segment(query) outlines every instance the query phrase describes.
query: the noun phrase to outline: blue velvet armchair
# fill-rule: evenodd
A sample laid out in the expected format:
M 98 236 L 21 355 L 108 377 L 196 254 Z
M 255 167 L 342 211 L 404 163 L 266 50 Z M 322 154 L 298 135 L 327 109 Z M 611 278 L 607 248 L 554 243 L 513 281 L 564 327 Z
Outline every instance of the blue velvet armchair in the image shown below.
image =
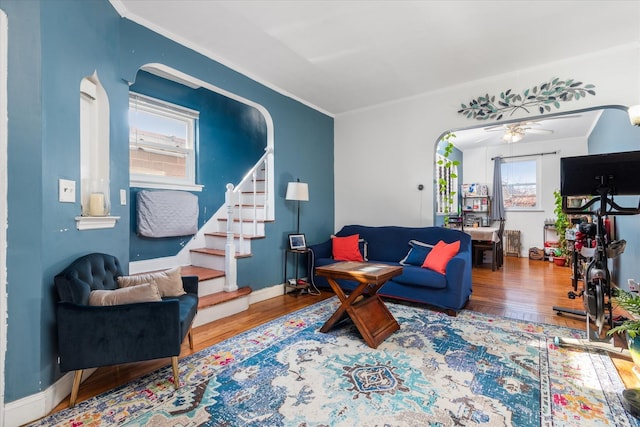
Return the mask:
M 54 279 L 59 298 L 56 311 L 60 368 L 62 372 L 75 371 L 69 406 L 75 405 L 83 369 L 162 358 L 171 357 L 175 389 L 179 388 L 178 358 L 185 336 L 189 335 L 189 346 L 193 348 L 191 326 L 197 310 L 198 300 L 198 278 L 194 276 L 183 276 L 182 281 L 185 294 L 178 297 L 164 297 L 159 301 L 103 306 L 89 305 L 90 292 L 94 290 L 113 290 L 118 288 L 117 278 L 124 275 L 117 257 L 99 253 L 92 253 L 77 259 Z

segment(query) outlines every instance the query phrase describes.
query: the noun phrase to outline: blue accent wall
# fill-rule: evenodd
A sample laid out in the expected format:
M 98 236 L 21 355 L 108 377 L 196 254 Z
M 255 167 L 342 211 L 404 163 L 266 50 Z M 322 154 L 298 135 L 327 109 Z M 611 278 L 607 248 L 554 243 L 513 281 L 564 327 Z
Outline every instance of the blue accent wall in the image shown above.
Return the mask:
M 630 124 L 626 110 L 617 108 L 607 108 L 603 112 L 597 124 L 594 128 L 588 140 L 588 154 L 598 154 L 640 150 L 640 127 L 635 127 Z M 628 216 L 621 215 L 615 217 L 616 238 L 627 240 L 625 252 L 617 258 L 610 261 L 612 267 L 611 271 L 614 283 L 628 290 L 627 280 L 631 278 L 640 281 L 640 269 L 638 265 L 638 259 L 640 259 L 640 215 Z M 615 198 L 616 203 L 624 207 L 637 207 L 639 198 L 634 196 L 620 196 Z
M 135 83 L 131 87 L 131 91 L 156 98 L 200 112 L 197 143 L 196 183 L 204 186 L 201 192 L 192 192 L 198 197 L 199 203 L 198 227 L 200 228 L 224 204 L 225 194 L 225 184 L 230 183 L 237 184 L 248 171 L 264 153 L 267 145 L 267 131 L 264 117 L 257 109 L 204 88 L 192 89 L 140 70 L 137 75 Z M 161 238 L 149 238 L 137 235 L 136 195 L 142 188 L 131 188 L 130 199 L 131 230 L 130 241 L 130 261 L 136 261 L 176 255 L 193 236 Z
M 0 8 L 7 13 L 9 25 L 8 107 L 9 111 L 8 182 L 8 321 L 5 384 L 5 402 L 11 402 L 45 390 L 61 376 L 57 363 L 54 276 L 78 256 L 95 251 L 110 253 L 118 257 L 126 268 L 130 259 L 131 207 L 112 203 L 112 214 L 120 217 L 114 229 L 78 231 L 74 219 L 80 212 L 80 203 L 58 203 L 58 178 L 75 180 L 80 186 L 79 99 L 80 80 L 96 71 L 110 101 L 110 166 L 111 200 L 119 200 L 119 189 L 129 189 L 128 140 L 128 84 L 134 82 L 139 68 L 146 63 L 163 63 L 259 104 L 268 112 L 273 125 L 276 193 L 275 222 L 267 225 L 267 238 L 254 242 L 252 258 L 241 260 L 238 266 L 238 284 L 258 289 L 281 283 L 286 236 L 295 229 L 295 206 L 283 199 L 287 182 L 298 178 L 309 183 L 311 201 L 302 204 L 301 227 L 310 244 L 323 240 L 334 231 L 333 118 L 280 94 L 210 59 L 119 16 L 107 0 L 38 0 L 26 1 L 0 0 Z M 219 152 L 215 150 L 205 156 L 215 162 L 233 154 L 233 150 Z M 221 183 L 244 171 L 217 170 Z
M 80 190 L 79 95 L 80 81 L 96 71 L 113 107 L 126 100 L 127 84 L 118 76 L 119 17 L 107 2 L 57 1 L 0 2 L 0 7 L 8 14 L 9 30 L 9 82 L 8 107 L 9 111 L 8 184 L 8 321 L 5 384 L 7 402 L 41 391 L 53 383 L 60 376 L 57 365 L 53 276 L 79 255 L 92 251 L 109 252 L 124 260 L 128 259 L 128 211 L 117 206 L 111 212 L 122 217 L 115 229 L 78 232 L 74 218 L 80 214 L 80 203 L 58 203 L 58 178 L 75 180 Z M 118 188 L 127 188 L 126 154 L 112 147 L 110 163 L 112 199 Z M 110 132 L 112 142 L 126 140 L 126 125 L 112 106 Z
M 42 356 L 44 346 L 41 329 L 46 328 L 46 320 L 52 317 L 51 305 L 44 302 L 47 293 L 43 284 L 43 275 L 42 212 L 43 182 L 42 75 L 40 5 L 36 2 L 13 2 L 0 0 L 0 7 L 7 13 L 9 26 L 8 77 L 8 189 L 7 269 L 8 315 L 7 346 L 5 378 L 6 401 L 38 391 L 45 357 Z

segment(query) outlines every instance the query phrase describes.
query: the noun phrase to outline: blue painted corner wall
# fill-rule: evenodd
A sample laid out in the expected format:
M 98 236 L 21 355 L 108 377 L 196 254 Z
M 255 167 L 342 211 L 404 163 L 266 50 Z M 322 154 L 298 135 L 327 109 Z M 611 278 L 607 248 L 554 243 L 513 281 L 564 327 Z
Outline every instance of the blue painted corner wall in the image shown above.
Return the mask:
M 606 108 L 603 112 L 597 124 L 592 131 L 588 139 L 588 154 L 601 154 L 614 152 L 635 151 L 640 150 L 640 127 L 630 126 L 626 109 L 616 108 Z M 640 281 L 640 269 L 637 261 L 640 257 L 640 215 L 628 216 L 615 216 L 615 230 L 617 239 L 623 239 L 627 242 L 625 252 L 617 258 L 610 261 L 613 280 L 618 286 L 628 289 L 627 280 L 631 278 Z M 624 207 L 637 207 L 639 198 L 635 196 L 620 196 L 615 198 L 617 204 Z
M 295 229 L 295 206 L 284 200 L 287 182 L 298 178 L 309 183 L 310 201 L 302 204 L 301 226 L 310 244 L 324 239 L 334 231 L 334 134 L 332 118 L 262 85 L 227 67 L 119 16 L 107 0 L 38 0 L 28 1 L 0 0 L 0 8 L 8 15 L 9 33 L 8 107 L 9 111 L 8 184 L 8 321 L 5 384 L 5 402 L 12 402 L 45 390 L 61 377 L 57 363 L 54 276 L 79 255 L 96 251 L 111 253 L 121 260 L 125 268 L 130 260 L 131 224 L 131 206 L 112 205 L 112 214 L 121 217 L 113 229 L 78 231 L 74 219 L 80 212 L 80 203 L 58 203 L 58 178 L 80 181 L 79 122 L 79 91 L 81 79 L 96 72 L 108 96 L 110 108 L 110 166 L 111 200 L 119 200 L 119 189 L 129 190 L 127 117 L 129 84 L 134 83 L 140 67 L 151 62 L 165 64 L 261 106 L 269 113 L 273 128 L 276 196 L 275 222 L 267 225 L 267 237 L 253 245 L 253 257 L 239 261 L 238 284 L 258 289 L 281 283 L 286 236 Z M 233 178 L 238 172 L 219 170 L 222 181 Z M 232 155 L 232 150 L 225 153 L 213 152 L 214 161 Z

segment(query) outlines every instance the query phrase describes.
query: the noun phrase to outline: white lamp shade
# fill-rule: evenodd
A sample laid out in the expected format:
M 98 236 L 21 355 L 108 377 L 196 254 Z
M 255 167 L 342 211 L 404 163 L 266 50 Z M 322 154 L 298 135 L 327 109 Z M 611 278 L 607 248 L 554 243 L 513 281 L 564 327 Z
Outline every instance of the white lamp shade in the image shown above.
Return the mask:
M 628 113 L 631 124 L 636 126 L 640 126 L 640 105 L 635 105 L 628 108 Z
M 308 201 L 309 199 L 308 184 L 299 182 L 289 182 L 287 188 L 286 197 L 285 195 L 286 200 Z

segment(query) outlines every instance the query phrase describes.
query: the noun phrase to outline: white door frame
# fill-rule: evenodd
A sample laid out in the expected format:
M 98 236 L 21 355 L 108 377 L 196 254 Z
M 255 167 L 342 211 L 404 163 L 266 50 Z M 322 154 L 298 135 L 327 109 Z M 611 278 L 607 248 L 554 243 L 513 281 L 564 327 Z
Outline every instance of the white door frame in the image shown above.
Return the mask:
M 5 425 L 4 415 L 5 389 L 5 361 L 7 345 L 7 267 L 6 263 L 7 245 L 7 228 L 8 222 L 7 206 L 8 202 L 7 195 L 7 168 L 8 164 L 7 157 L 8 133 L 7 129 L 8 123 L 7 97 L 8 55 L 8 21 L 6 13 L 0 9 L 0 427 Z

